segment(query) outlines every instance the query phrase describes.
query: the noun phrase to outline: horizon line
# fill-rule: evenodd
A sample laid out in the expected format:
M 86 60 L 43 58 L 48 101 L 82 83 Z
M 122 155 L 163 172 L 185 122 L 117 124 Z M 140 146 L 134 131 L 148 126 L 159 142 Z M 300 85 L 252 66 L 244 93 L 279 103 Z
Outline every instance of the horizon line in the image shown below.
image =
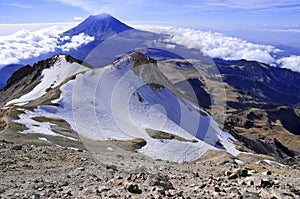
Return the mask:
M 74 23 L 79 23 L 82 21 L 78 22 L 74 21 L 75 22 L 47 22 L 43 23 L 39 22 L 35 23 L 0 23 L 0 26 L 7 25 L 7 26 L 18 25 L 46 25 L 50 24 L 48 25 L 62 24 L 71 23 L 69 24 Z

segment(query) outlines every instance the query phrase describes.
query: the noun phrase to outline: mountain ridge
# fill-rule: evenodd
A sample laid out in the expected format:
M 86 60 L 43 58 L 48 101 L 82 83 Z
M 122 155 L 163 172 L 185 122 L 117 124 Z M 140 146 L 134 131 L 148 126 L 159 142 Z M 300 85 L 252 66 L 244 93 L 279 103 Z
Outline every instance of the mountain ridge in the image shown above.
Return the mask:
M 1 91 L 1 96 L 9 96 L 9 99 L 3 101 L 7 102 L 10 101 L 10 102 L 5 104 L 12 105 L 13 100 L 19 108 L 23 107 L 25 111 L 25 116 L 18 116 L 22 119 L 20 121 L 24 120 L 25 118 L 29 117 L 35 118 L 38 114 L 36 115 L 35 111 L 42 112 L 45 118 L 50 118 L 54 117 L 55 118 L 59 117 L 59 118 L 67 121 L 69 127 L 70 123 L 69 118 L 62 117 L 58 115 L 60 115 L 56 107 L 68 107 L 71 105 L 65 104 L 60 104 L 59 101 L 67 99 L 67 96 L 61 97 L 70 91 L 69 88 L 71 86 L 64 86 L 65 84 L 68 85 L 68 82 L 72 80 L 73 81 L 77 79 L 76 77 L 78 74 L 77 75 L 67 78 L 63 85 L 56 87 L 51 86 L 50 82 L 47 87 L 44 88 L 45 93 L 44 94 L 31 99 L 27 104 L 26 101 L 18 100 L 11 98 L 16 92 L 15 88 L 26 85 L 27 84 L 23 82 L 28 82 L 28 78 L 26 75 L 22 76 L 25 80 L 11 81 L 12 83 L 9 85 L 12 87 L 12 91 Z M 128 56 L 132 58 L 134 64 L 132 66 L 132 74 L 133 76 L 129 78 L 132 81 L 133 78 L 139 78 L 143 79 L 145 85 L 148 85 L 152 93 L 153 92 L 161 92 L 167 88 L 171 89 L 171 91 L 175 93 L 180 99 L 185 96 L 176 91 L 176 88 L 171 85 L 168 81 L 163 79 L 167 77 L 162 77 L 156 72 L 154 72 L 158 70 L 156 61 L 145 55 L 139 52 L 135 52 L 130 55 L 131 56 L 127 55 L 122 57 L 121 58 L 105 68 L 100 69 L 99 75 L 103 73 L 101 71 L 111 71 L 112 67 L 117 69 L 113 69 L 118 73 L 122 73 L 123 69 L 126 75 L 129 71 L 128 65 L 129 61 Z M 15 98 L 19 96 L 26 95 L 31 92 L 37 86 L 42 82 L 42 71 L 50 67 L 57 62 L 57 57 L 62 56 L 66 57 L 70 62 L 74 62 L 74 59 L 67 55 L 56 55 L 50 59 L 43 61 L 39 62 L 37 66 L 34 66 L 35 70 L 39 71 L 37 74 L 31 69 L 29 73 L 37 77 L 37 81 L 32 83 L 28 85 L 27 93 L 24 93 L 24 89 L 22 89 L 23 94 L 15 95 Z M 147 132 L 155 132 L 156 136 L 154 136 L 158 139 L 157 135 L 161 136 L 161 139 L 170 139 L 167 137 L 171 137 L 173 139 L 177 139 L 178 137 L 182 140 L 192 143 L 194 142 L 192 137 L 186 138 L 182 137 L 182 135 L 177 133 L 173 134 L 171 130 L 166 130 L 152 129 L 147 126 Z M 263 153 L 269 155 L 273 155 L 277 157 L 285 158 L 289 156 L 282 149 L 278 148 L 271 143 L 273 142 L 265 142 L 266 148 L 261 149 L 256 152 Z M 133 96 L 137 96 L 137 102 L 142 104 L 146 102 L 149 97 L 153 98 L 154 93 L 150 95 L 142 89 L 137 91 Z M 240 135 L 234 134 L 241 142 L 245 142 L 248 147 L 255 151 L 257 148 L 251 148 L 253 146 L 261 145 L 261 141 L 256 141 L 252 139 L 244 138 L 242 134 Z M 76 100 L 72 102 L 77 108 L 76 104 L 81 104 L 82 105 L 87 103 L 80 100 L 76 102 Z M 217 140 L 212 142 L 210 140 L 209 143 L 214 143 L 215 147 L 219 147 L 220 142 L 217 138 Z M 201 141 L 201 139 L 205 140 L 205 136 L 200 133 L 195 134 Z M 88 77 L 84 81 L 86 85 L 90 80 L 91 82 L 92 77 Z M 204 116 L 208 114 L 199 109 L 200 115 Z M 170 117 L 170 113 L 168 113 L 169 117 L 174 121 L 178 120 L 174 116 Z M 181 123 L 181 128 L 185 128 L 189 129 L 189 127 Z M 158 157 L 156 152 L 154 155 L 153 153 L 147 154 L 154 157 Z M 102 94 L 110 96 L 110 94 L 106 93 L 108 91 L 102 91 Z M 85 127 L 85 130 L 81 129 L 82 130 L 75 130 L 78 132 L 82 131 L 83 132 L 87 132 Z M 127 87 L 122 87 L 122 92 L 126 91 Z M 235 130 L 228 128 L 229 132 L 236 132 Z M 67 131 L 75 131 L 71 128 L 72 124 Z M 33 111 L 27 111 L 27 109 L 35 109 L 37 110 Z M 167 101 L 170 103 L 171 96 L 169 96 Z M 120 64 L 120 60 L 126 60 L 122 61 L 125 65 Z M 80 64 L 81 62 L 75 59 L 75 61 L 75 62 Z M 92 68 L 87 68 L 87 72 L 89 70 L 95 70 Z M 297 154 L 295 150 L 295 153 L 291 152 L 288 154 Z M 110 83 L 114 80 L 110 79 L 108 80 Z M 37 107 L 45 107 L 40 109 L 36 109 Z M 53 128 L 54 132 L 60 132 Z M 80 73 L 79 72 L 80 76 L 86 76 Z M 91 86 L 87 86 L 92 90 L 93 90 Z M 89 96 L 89 94 L 84 94 L 84 96 Z M 185 103 L 185 100 L 179 100 Z M 171 110 L 169 107 L 165 110 Z M 84 112 L 84 110 L 80 110 L 79 112 Z M 50 122 L 55 119 L 49 119 Z M 78 98 L 74 97 L 73 96 L 73 100 Z M 95 83 L 99 81 L 95 79 Z M 123 97 L 117 97 L 121 99 L 125 97 Z M 55 112 L 55 116 L 51 114 Z M 235 123 L 231 123 L 229 124 L 235 125 Z M 22 70 L 27 70 L 26 67 Z M 83 91 L 80 91 L 81 96 Z M 191 109 L 190 104 L 188 109 Z M 164 135 L 169 135 L 165 138 Z M 145 151 L 146 155 L 147 153 L 148 150 Z M 105 82 L 106 80 L 100 80 Z M 68 88 L 67 90 L 62 88 Z M 9 92 L 6 95 L 5 92 Z M 143 116 L 139 116 L 140 119 Z M 38 123 L 33 125 L 39 125 Z M 142 151 L 145 149 L 139 149 Z M 118 131 L 117 129 L 113 132 Z M 21 71 L 19 73 L 23 74 Z M 79 87 L 81 84 L 79 82 Z M 74 83 L 72 87 L 70 88 L 74 87 Z M 116 90 L 115 88 L 111 90 Z M 156 103 L 160 102 L 158 100 Z M 203 125 L 202 123 L 198 125 Z M 181 157 L 184 159 L 186 157 Z M 167 158 L 168 156 L 163 157 Z M 79 116 L 80 118 L 83 116 Z M 171 160 L 175 159 L 168 159 Z M 87 89 L 82 90 L 88 90 Z
M 33 76 L 36 76 L 36 81 L 28 82 L 27 79 L 32 77 L 25 75 L 17 81 L 11 81 L 10 88 L 2 91 L 1 96 L 7 96 L 6 103 L 6 107 L 16 107 L 23 112 L 15 122 L 27 127 L 24 133 L 36 133 L 60 136 L 60 131 L 56 128 L 63 128 L 63 126 L 49 126 L 45 123 L 39 123 L 40 119 L 33 119 L 39 117 L 54 118 L 48 121 L 57 120 L 63 120 L 67 122 L 71 129 L 83 137 L 94 140 L 129 140 L 133 138 L 144 139 L 147 144 L 137 151 L 153 158 L 158 158 L 177 162 L 194 161 L 207 151 L 220 148 L 234 154 L 239 153 L 234 148 L 230 134 L 222 131 L 211 117 L 185 99 L 159 70 L 156 61 L 138 51 L 125 56 L 109 65 L 99 69 L 94 69 L 82 67 L 76 63 L 70 63 L 64 62 L 66 55 L 58 55 L 50 59 L 41 62 L 28 72 Z M 198 126 L 192 127 L 189 123 L 182 121 L 180 117 L 186 117 L 199 122 Z M 105 115 L 97 121 L 91 117 L 93 111 L 98 115 Z M 159 118 L 165 118 L 165 124 L 161 127 Z M 156 136 L 151 137 L 149 132 L 156 132 Z M 16 93 L 16 88 L 20 93 L 14 96 L 10 93 Z M 29 88 L 25 94 L 21 88 Z M 126 117 L 126 111 L 130 111 L 130 116 Z M 88 119 L 82 120 L 83 115 Z M 26 66 L 23 70 L 30 70 Z M 93 95 L 96 99 L 89 99 Z M 151 112 L 157 116 L 153 118 Z M 99 131 L 99 127 L 106 130 Z M 137 89 L 132 92 L 132 87 Z M 164 139 L 166 142 L 159 141 Z M 162 152 L 161 147 L 165 148 Z M 162 136 L 160 140 L 159 133 Z M 178 146 L 181 150 L 176 149 Z

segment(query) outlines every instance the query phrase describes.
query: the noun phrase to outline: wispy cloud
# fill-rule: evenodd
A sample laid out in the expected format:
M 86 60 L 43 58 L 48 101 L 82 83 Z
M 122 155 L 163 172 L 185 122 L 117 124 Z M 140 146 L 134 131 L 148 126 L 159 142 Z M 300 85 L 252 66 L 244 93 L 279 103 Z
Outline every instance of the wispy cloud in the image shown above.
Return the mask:
M 86 11 L 93 14 L 97 12 L 99 8 L 96 6 L 95 6 L 93 2 L 86 0 L 88 1 L 80 0 L 55 0 L 65 5 L 69 5 L 75 7 L 81 8 Z
M 54 0 L 63 4 L 79 8 L 80 8 L 86 11 L 90 14 L 98 14 L 104 12 L 112 14 L 117 13 L 131 12 L 132 11 L 137 12 L 141 12 L 141 8 L 143 13 L 149 10 L 154 7 L 158 7 L 161 8 L 166 6 L 164 5 L 169 5 L 169 6 L 173 4 L 172 2 L 166 4 L 165 2 L 157 0 L 150 1 L 144 0 L 128 0 L 124 1 L 118 0 L 68 0 Z M 153 13 L 154 10 L 153 9 L 151 13 Z
M 184 1 L 176 0 L 172 1 L 168 0 L 169 1 L 154 0 L 150 2 L 145 0 L 129 0 L 125 1 L 117 0 L 55 0 L 64 4 L 82 8 L 83 9 L 90 12 L 99 9 L 102 7 L 106 8 L 106 7 L 122 5 L 125 6 L 146 6 L 144 5 L 151 6 L 176 6 L 179 8 L 183 6 L 193 8 L 231 8 L 248 10 L 251 9 L 260 9 L 283 8 L 300 8 L 300 4 L 298 0 L 276 0 L 278 1 L 270 0 L 211 0 L 196 0 Z M 119 8 L 122 9 L 122 7 Z
M 20 8 L 27 9 L 33 8 L 33 6 L 29 5 L 19 4 L 13 3 L 9 3 L 11 4 L 7 4 L 7 5 Z
M 296 33 L 300 33 L 300 29 L 266 29 L 266 31 L 273 32 L 281 32 Z
M 74 20 L 77 21 L 81 21 L 85 18 L 81 17 L 74 17 Z
M 296 9 L 294 8 L 300 9 L 300 4 L 298 0 L 279 0 L 275 1 L 271 0 L 242 0 L 244 1 L 236 0 L 205 0 L 207 1 L 201 0 L 196 0 L 189 3 L 185 6 L 191 8 L 200 8 L 205 9 L 209 8 L 213 9 L 218 8 L 222 9 L 223 8 L 227 8 L 243 10 L 252 10 L 263 9 L 261 10 L 268 9 L 282 9 L 291 8 Z
M 102 0 L 98 1 L 88 0 L 55 0 L 65 5 L 67 5 L 75 7 L 80 8 L 86 11 L 90 14 L 98 14 L 103 12 L 107 12 L 111 13 L 116 9 L 124 9 L 124 7 L 122 6 L 125 2 L 121 3 L 123 2 L 116 3 L 116 1 L 112 0 L 113 1 Z M 132 0 L 128 2 L 126 1 L 127 4 L 131 2 L 133 2 L 133 0 Z

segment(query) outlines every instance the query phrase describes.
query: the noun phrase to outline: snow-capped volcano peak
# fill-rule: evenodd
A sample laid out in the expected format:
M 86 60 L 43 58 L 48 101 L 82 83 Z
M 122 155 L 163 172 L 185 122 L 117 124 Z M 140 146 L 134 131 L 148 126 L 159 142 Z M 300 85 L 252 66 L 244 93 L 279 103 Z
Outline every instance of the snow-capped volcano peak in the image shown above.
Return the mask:
M 91 17 L 101 19 L 113 18 L 114 17 L 107 13 L 100 13 L 102 14 L 94 15 L 89 16 Z
M 72 36 L 77 35 L 81 33 L 85 33 L 86 35 L 93 36 L 101 36 L 101 35 L 113 32 L 114 33 L 118 33 L 133 29 L 110 15 L 105 13 L 97 15 L 92 15 L 90 16 L 77 26 L 63 33 L 63 36 Z

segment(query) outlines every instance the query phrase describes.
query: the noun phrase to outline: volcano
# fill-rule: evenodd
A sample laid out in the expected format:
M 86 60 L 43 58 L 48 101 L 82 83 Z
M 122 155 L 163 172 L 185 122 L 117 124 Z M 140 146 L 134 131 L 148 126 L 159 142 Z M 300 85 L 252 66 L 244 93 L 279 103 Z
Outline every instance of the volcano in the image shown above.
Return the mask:
M 67 31 L 62 34 L 64 36 L 72 36 L 77 35 L 81 33 L 85 33 L 85 34 L 90 36 L 97 37 L 101 36 L 104 34 L 113 33 L 117 34 L 126 31 L 131 30 L 134 28 L 128 26 L 110 15 L 105 13 L 102 14 L 90 16 L 77 26 Z

